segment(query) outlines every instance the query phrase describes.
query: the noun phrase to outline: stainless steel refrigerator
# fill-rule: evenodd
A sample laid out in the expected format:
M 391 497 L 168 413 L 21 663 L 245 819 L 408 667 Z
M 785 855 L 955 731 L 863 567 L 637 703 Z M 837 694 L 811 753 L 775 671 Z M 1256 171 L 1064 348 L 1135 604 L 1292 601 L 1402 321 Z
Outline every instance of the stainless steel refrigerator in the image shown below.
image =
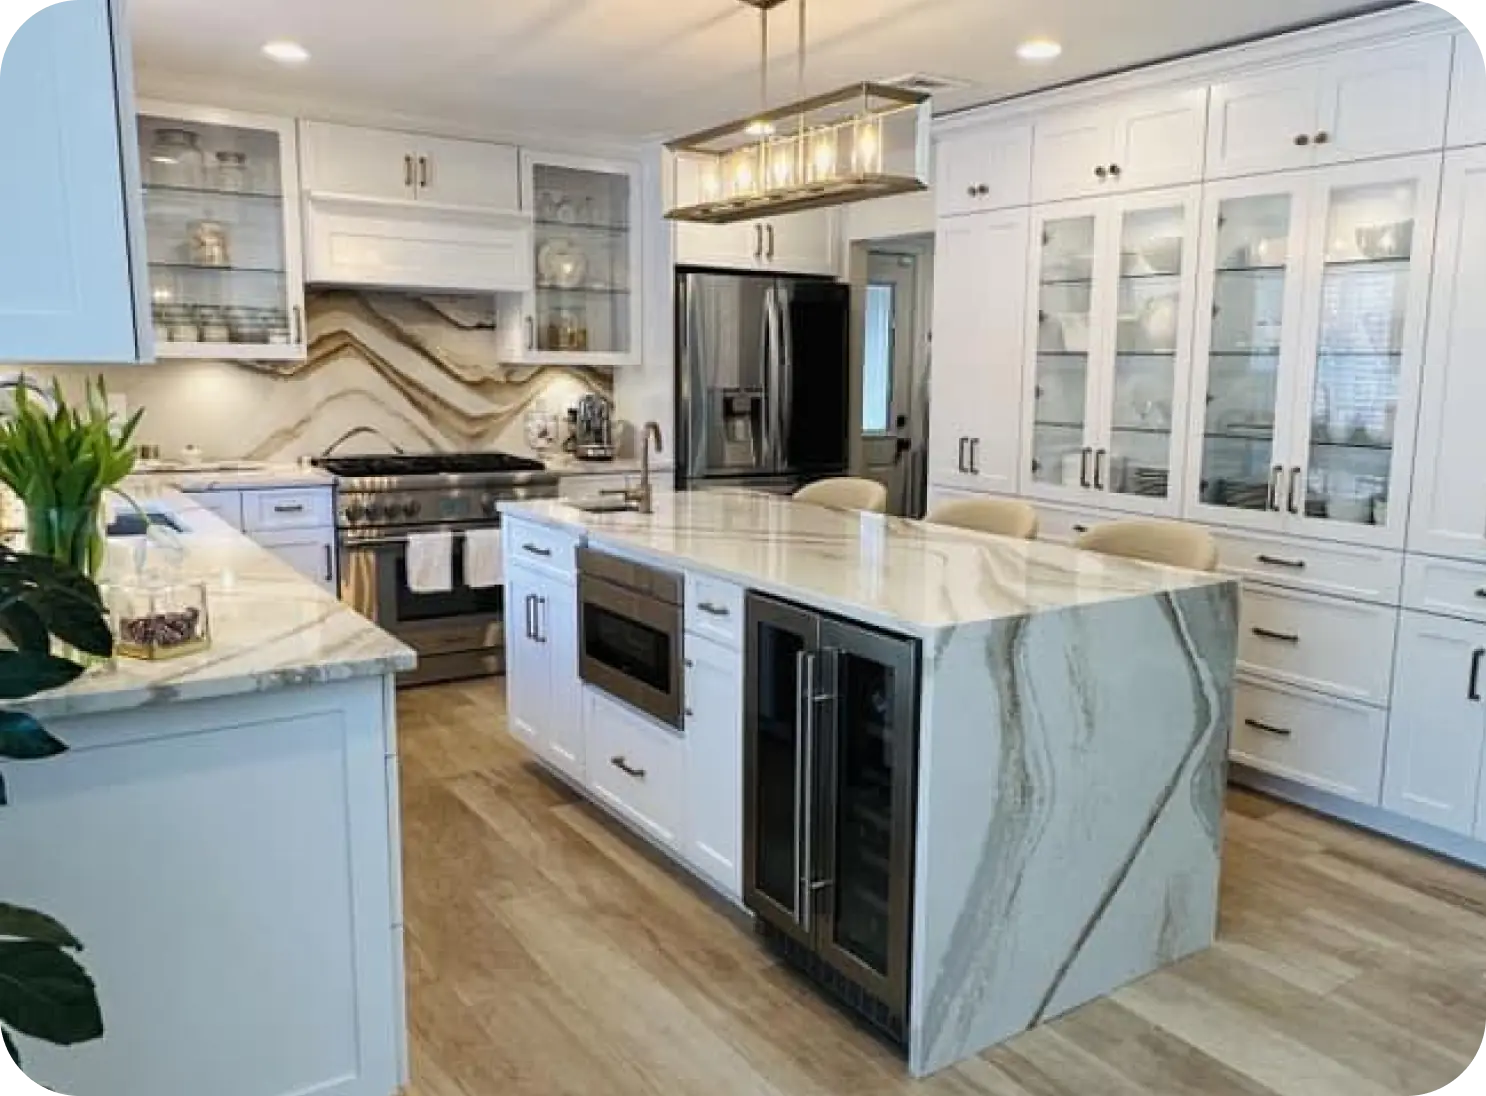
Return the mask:
M 812 480 L 845 472 L 848 461 L 848 367 L 849 287 L 825 279 L 680 269 L 677 276 L 677 489 L 738 485 L 787 491 Z

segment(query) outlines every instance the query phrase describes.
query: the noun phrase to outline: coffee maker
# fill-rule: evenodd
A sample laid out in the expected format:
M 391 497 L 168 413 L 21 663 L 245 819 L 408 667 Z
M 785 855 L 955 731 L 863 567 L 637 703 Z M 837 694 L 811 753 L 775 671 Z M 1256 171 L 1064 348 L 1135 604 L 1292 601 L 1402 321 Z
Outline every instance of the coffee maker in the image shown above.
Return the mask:
M 611 403 L 601 395 L 589 394 L 582 397 L 568 413 L 571 426 L 571 450 L 576 459 L 588 461 L 608 461 L 614 459 L 615 453 L 613 411 Z

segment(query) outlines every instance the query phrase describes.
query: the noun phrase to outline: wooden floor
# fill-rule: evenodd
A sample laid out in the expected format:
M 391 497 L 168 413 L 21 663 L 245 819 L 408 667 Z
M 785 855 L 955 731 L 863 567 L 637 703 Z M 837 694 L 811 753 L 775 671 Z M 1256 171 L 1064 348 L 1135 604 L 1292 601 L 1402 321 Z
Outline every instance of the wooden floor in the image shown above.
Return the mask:
M 1475 1055 L 1486 1027 L 1486 877 L 1245 792 L 1232 792 L 1227 822 L 1220 942 L 1217 947 L 924 1082 L 911 1082 L 897 1059 L 772 960 L 743 925 L 603 815 L 537 769 L 504 731 L 500 684 L 489 681 L 405 692 L 400 700 L 405 891 L 414 1096 L 622 1096 L 881 1095 L 1042 1096 L 1421 1094 L 1452 1081 Z

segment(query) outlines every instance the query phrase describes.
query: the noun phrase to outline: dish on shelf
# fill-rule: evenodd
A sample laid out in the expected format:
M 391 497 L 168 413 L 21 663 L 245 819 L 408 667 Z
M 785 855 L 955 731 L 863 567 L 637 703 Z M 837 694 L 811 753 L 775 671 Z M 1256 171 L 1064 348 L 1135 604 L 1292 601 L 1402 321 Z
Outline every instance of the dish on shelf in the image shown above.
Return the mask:
M 1184 239 L 1179 235 L 1169 235 L 1153 238 L 1140 246 L 1137 253 L 1147 272 L 1153 274 L 1180 274 Z
M 1263 238 L 1238 247 L 1228 257 L 1222 266 L 1229 269 L 1261 268 L 1282 266 L 1287 260 L 1288 240 L 1286 236 L 1276 236 Z
M 1178 298 L 1174 295 L 1164 295 L 1147 300 L 1140 314 L 1139 321 L 1145 336 L 1147 347 L 1169 348 L 1175 345 L 1179 320 Z
M 545 285 L 561 289 L 575 289 L 582 285 L 587 272 L 587 259 L 583 252 L 570 240 L 560 238 L 549 241 L 540 248 L 538 255 L 538 269 L 541 280 Z
M 1067 352 L 1072 353 L 1087 353 L 1089 345 L 1089 328 L 1088 315 L 1081 313 L 1057 313 L 1046 316 L 1040 349 L 1049 353 Z
M 1368 260 L 1404 259 L 1410 256 L 1414 223 L 1412 219 L 1402 221 L 1364 226 L 1356 228 L 1355 236 L 1358 250 Z

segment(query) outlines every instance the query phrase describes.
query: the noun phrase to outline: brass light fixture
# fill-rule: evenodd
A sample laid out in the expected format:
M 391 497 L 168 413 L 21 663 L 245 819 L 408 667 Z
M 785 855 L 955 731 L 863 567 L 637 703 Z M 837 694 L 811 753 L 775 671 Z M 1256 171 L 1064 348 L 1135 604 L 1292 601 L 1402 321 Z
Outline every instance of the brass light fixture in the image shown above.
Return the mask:
M 931 111 L 928 94 L 885 84 L 862 82 L 807 99 L 804 94 L 806 0 L 797 0 L 799 15 L 798 77 L 800 99 L 771 109 L 768 104 L 768 12 L 786 0 L 738 0 L 761 13 L 761 110 L 756 114 L 666 143 L 671 177 L 669 220 L 721 224 L 927 189 Z

